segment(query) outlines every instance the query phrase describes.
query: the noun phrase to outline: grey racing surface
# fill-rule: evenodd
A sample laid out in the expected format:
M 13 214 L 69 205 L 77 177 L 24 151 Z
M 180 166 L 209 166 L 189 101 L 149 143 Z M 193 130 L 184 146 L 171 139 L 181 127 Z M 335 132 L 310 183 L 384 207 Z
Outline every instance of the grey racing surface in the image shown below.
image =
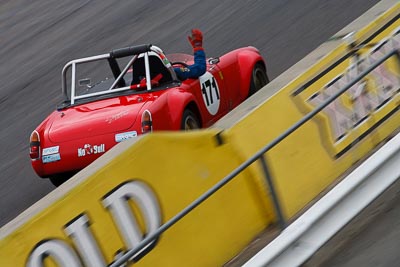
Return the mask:
M 204 47 L 208 57 L 216 57 L 236 48 L 249 45 L 257 47 L 266 59 L 270 78 L 276 77 L 378 2 L 378 0 L 276 0 L 250 1 L 187 1 L 179 0 L 163 1 L 159 0 L 103 1 L 77 0 L 51 1 L 3 0 L 0 4 L 0 75 L 1 79 L 0 94 L 0 226 L 4 225 L 45 195 L 55 188 L 48 180 L 37 177 L 31 168 L 28 148 L 30 132 L 61 102 L 61 70 L 65 63 L 72 59 L 106 53 L 113 49 L 139 44 L 150 43 L 161 47 L 166 54 L 178 52 L 191 53 L 191 48 L 186 38 L 191 28 L 200 28 L 204 34 Z
M 398 251 L 400 244 L 400 226 L 398 219 L 400 216 L 400 181 L 398 180 L 380 196 L 360 213 L 319 250 L 303 267 L 341 267 L 364 266 L 369 266 L 390 267 L 399 266 L 400 258 Z

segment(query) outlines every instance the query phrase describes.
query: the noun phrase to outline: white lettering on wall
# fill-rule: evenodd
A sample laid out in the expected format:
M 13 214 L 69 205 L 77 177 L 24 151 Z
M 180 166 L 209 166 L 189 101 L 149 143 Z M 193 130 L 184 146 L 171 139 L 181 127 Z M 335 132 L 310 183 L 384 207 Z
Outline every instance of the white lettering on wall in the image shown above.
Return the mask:
M 104 197 L 102 201 L 103 206 L 109 211 L 111 216 L 124 243 L 115 254 L 121 256 L 122 248 L 128 249 L 132 249 L 143 240 L 145 236 L 150 234 L 159 228 L 162 221 L 160 208 L 157 197 L 150 187 L 143 182 L 134 180 L 122 184 L 115 188 Z M 107 264 L 100 248 L 98 239 L 96 240 L 90 228 L 90 221 L 87 213 L 83 213 L 66 224 L 64 231 L 74 244 L 76 251 L 65 240 L 55 239 L 47 239 L 40 242 L 32 251 L 28 257 L 26 267 L 44 267 L 44 259 L 50 258 L 60 267 L 75 267 L 88 266 L 105 267 Z M 130 259 L 136 261 L 142 257 L 152 249 L 156 243 L 156 239 L 136 255 Z M 138 223 L 139 216 L 145 224 L 145 230 L 143 233 Z M 130 206 L 130 201 L 139 208 L 140 212 L 135 213 Z
M 161 224 L 161 214 L 157 199 L 150 188 L 144 183 L 140 181 L 132 181 L 122 185 L 122 186 L 103 199 L 103 204 L 110 212 L 118 227 L 128 249 L 132 249 L 147 235 L 158 229 Z M 128 201 L 134 201 L 141 211 L 145 223 L 146 233 L 142 233 L 129 205 Z M 151 243 L 139 253 L 147 249 L 147 248 L 153 244 Z
M 74 250 L 64 241 L 56 239 L 48 240 L 38 245 L 31 253 L 28 259 L 26 266 L 29 267 L 44 267 L 44 260 L 48 257 L 55 261 L 59 267 L 80 267 L 82 266 L 80 261 Z

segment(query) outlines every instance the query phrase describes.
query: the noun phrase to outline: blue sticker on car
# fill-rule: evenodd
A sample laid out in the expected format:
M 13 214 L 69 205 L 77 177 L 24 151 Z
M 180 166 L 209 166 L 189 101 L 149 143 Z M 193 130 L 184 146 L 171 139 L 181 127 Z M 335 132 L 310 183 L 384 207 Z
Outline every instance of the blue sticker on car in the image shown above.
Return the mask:
M 117 142 L 121 142 L 129 139 L 135 137 L 137 137 L 137 132 L 135 131 L 130 131 L 132 132 L 128 132 L 117 134 L 115 136 L 115 141 Z
M 43 148 L 42 153 L 43 156 L 59 153 L 59 146 L 52 146 L 54 147 Z
M 60 154 L 58 152 L 57 154 L 45 155 L 42 157 L 42 162 L 45 163 L 49 163 L 61 160 Z

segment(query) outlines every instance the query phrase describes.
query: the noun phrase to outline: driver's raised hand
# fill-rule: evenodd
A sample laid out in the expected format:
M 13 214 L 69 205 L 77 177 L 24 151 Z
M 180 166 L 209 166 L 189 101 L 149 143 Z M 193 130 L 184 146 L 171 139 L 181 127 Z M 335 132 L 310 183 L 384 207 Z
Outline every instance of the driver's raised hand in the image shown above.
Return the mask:
M 203 50 L 202 42 L 203 40 L 203 36 L 202 32 L 198 29 L 192 29 L 191 31 L 191 35 L 187 37 L 192 46 L 194 51 L 195 52 L 199 50 Z

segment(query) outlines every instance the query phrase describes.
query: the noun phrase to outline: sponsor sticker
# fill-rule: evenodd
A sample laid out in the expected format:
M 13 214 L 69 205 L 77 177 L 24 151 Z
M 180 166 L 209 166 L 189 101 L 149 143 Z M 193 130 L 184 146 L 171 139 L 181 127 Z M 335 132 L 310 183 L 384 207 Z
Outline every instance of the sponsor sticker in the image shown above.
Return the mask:
M 43 156 L 59 153 L 59 146 L 52 146 L 54 147 L 43 148 L 42 154 Z
M 105 144 L 93 145 L 89 144 L 85 144 L 83 148 L 78 148 L 77 153 L 78 151 L 78 157 L 81 157 L 93 154 L 97 154 L 104 153 L 105 151 Z
M 128 132 L 117 134 L 115 136 L 115 141 L 117 142 L 121 142 L 127 140 L 131 138 L 137 137 L 137 132 L 135 131 L 130 131 L 132 132 Z
M 48 163 L 57 161 L 61 160 L 60 154 L 58 152 L 57 154 L 45 155 L 42 156 L 42 162 L 44 163 Z

